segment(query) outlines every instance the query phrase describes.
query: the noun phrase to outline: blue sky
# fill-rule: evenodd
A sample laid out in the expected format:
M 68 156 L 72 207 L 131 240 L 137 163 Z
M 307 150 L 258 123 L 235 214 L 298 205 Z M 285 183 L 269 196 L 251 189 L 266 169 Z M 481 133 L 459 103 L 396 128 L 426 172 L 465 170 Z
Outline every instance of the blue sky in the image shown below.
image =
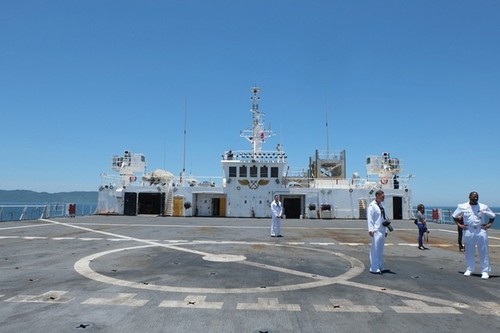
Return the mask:
M 220 157 L 224 150 L 248 149 L 250 145 L 239 136 L 240 130 L 250 128 L 250 87 L 257 85 L 262 88 L 261 111 L 265 113 L 265 120 L 277 134 L 266 146 L 271 150 L 278 142 L 284 145 L 292 169 L 306 168 L 314 150 L 347 151 L 347 174 L 357 171 L 364 176 L 366 156 L 389 152 L 403 162 L 403 174 L 413 174 L 414 204 L 451 205 L 466 201 L 469 191 L 478 190 L 481 202 L 500 207 L 500 180 L 495 174 L 500 165 L 498 130 L 500 107 L 500 1 L 418 0 L 397 1 L 271 0 L 85 1 L 0 1 L 0 87 L 1 132 L 0 189 L 25 189 L 48 192 L 98 190 L 101 172 L 110 172 L 111 157 L 126 150 L 146 154 L 149 172 L 160 167 L 178 175 L 183 165 L 184 118 L 187 114 L 186 171 L 194 175 L 221 176 Z

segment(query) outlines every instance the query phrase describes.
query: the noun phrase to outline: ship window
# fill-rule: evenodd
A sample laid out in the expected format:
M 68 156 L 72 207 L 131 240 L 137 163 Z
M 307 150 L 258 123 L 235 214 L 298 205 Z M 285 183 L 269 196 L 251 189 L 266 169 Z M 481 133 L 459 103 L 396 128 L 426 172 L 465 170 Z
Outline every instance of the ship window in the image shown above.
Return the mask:
M 277 167 L 271 167 L 271 178 L 277 178 L 279 177 L 279 173 L 278 172 L 279 168 Z
M 240 166 L 239 175 L 239 177 L 247 177 L 247 168 L 244 164 L 243 166 Z
M 255 177 L 253 178 L 257 177 L 257 166 L 254 165 L 250 167 L 250 177 Z
M 229 169 L 229 177 L 237 177 L 237 167 L 235 166 L 230 166 Z
M 262 166 L 260 169 L 260 177 L 263 178 L 267 178 L 268 176 L 268 167 L 266 166 Z

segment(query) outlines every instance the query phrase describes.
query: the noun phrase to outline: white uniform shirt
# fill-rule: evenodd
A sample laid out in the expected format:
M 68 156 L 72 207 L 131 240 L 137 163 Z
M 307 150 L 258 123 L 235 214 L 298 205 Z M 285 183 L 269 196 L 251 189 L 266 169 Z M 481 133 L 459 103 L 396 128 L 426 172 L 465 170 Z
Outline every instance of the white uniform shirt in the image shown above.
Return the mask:
M 476 205 L 471 206 L 468 202 L 458 205 L 456 209 L 452 215 L 455 218 L 462 214 L 464 223 L 467 227 L 477 228 L 488 223 L 489 218 L 495 218 L 495 215 L 487 205 L 479 203 Z
M 375 200 L 373 200 L 368 207 L 367 213 L 368 231 L 376 231 L 385 232 L 385 227 L 381 224 L 385 221 L 382 215 L 381 210 L 379 206 Z
M 282 216 L 282 207 L 281 202 L 276 203 L 276 202 L 274 199 L 271 204 L 271 209 L 273 217 L 274 218 L 278 218 Z

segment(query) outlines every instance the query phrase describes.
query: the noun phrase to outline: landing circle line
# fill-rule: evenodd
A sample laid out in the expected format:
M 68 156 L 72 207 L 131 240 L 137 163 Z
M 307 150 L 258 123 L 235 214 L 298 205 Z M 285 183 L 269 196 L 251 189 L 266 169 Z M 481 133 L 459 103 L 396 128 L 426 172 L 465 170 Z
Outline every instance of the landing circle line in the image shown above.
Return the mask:
M 93 280 L 104 283 L 140 289 L 171 292 L 196 293 L 222 294 L 239 293 L 257 293 L 298 290 L 319 287 L 334 284 L 351 278 L 360 274 L 364 271 L 364 264 L 357 259 L 338 253 L 321 249 L 298 247 L 298 248 L 327 253 L 341 258 L 349 262 L 351 269 L 341 275 L 334 277 L 317 276 L 313 273 L 309 272 L 304 272 L 246 261 L 239 257 L 233 262 L 250 266 L 258 267 L 262 269 L 269 270 L 279 271 L 283 273 L 310 278 L 311 282 L 278 286 L 274 286 L 243 288 L 212 288 L 180 287 L 160 285 L 156 285 L 151 283 L 147 284 L 119 279 L 103 275 L 93 270 L 90 266 L 91 262 L 106 255 L 119 252 L 154 247 L 163 247 L 175 250 L 187 251 L 177 244 L 177 246 L 153 245 L 146 245 L 110 250 L 90 255 L 78 260 L 74 265 L 74 269 L 81 275 Z M 187 252 L 202 254 L 205 256 L 212 257 L 217 255 L 201 252 L 188 250 Z M 183 245 L 200 245 L 190 242 Z M 296 247 L 287 245 L 279 245 L 285 247 Z M 211 244 L 221 244 L 216 241 Z M 272 244 L 266 244 L 269 246 L 276 246 Z M 239 245 L 243 242 L 237 242 Z M 227 244 L 232 242 L 224 242 Z

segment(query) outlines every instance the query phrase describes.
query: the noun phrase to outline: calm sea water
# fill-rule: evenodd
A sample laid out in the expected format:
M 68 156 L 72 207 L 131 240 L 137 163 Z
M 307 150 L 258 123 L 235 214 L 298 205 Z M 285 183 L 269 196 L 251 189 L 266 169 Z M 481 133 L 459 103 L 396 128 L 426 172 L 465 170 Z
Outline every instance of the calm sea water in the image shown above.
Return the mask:
M 427 207 L 426 210 L 426 216 L 428 220 L 432 220 L 432 209 L 436 209 L 436 208 L 441 210 L 444 216 L 440 217 L 440 218 L 447 222 L 451 223 L 452 220 L 450 216 L 453 213 L 457 206 L 438 206 L 434 207 Z M 496 213 L 496 218 L 492 226 L 493 229 L 500 229 L 500 207 L 494 207 L 490 206 L 489 208 L 495 213 Z

